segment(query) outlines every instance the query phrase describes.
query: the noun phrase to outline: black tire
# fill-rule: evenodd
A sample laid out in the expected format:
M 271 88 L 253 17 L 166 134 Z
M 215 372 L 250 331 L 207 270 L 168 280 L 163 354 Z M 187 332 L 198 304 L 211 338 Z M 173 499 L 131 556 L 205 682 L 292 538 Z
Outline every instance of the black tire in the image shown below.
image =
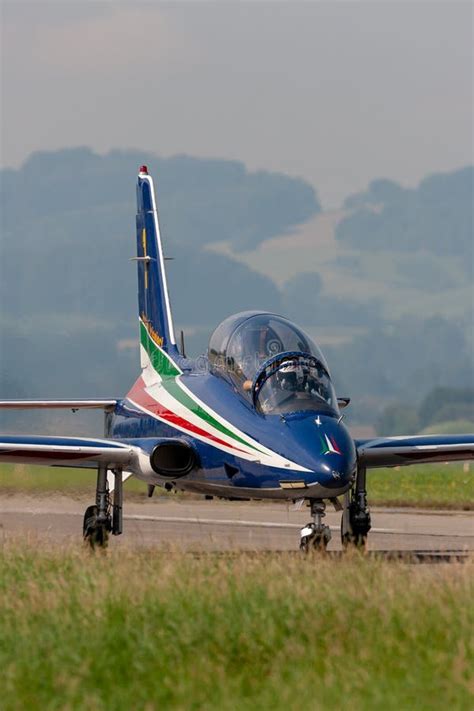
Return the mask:
M 300 542 L 300 551 L 305 554 L 312 552 L 319 553 L 325 553 L 329 542 L 329 539 L 323 534 L 319 534 L 313 537 L 304 537 Z
M 85 542 L 87 542 L 92 549 L 99 548 L 106 548 L 108 544 L 109 532 L 107 525 L 102 523 L 98 525 L 97 520 L 98 509 L 96 505 L 91 505 L 85 510 L 83 525 L 83 535 Z
M 91 548 L 94 549 L 98 548 L 103 549 L 107 548 L 108 545 L 109 533 L 105 525 L 101 524 L 101 525 L 96 526 L 91 535 L 87 539 Z
M 342 524 L 342 518 L 341 521 L 341 540 L 342 546 L 344 550 L 352 549 L 365 550 L 367 543 L 367 534 L 365 534 L 350 532 L 343 533 Z
M 308 537 L 303 537 L 300 541 L 300 543 L 299 548 L 302 553 L 306 554 L 309 552 L 310 548 L 310 538 Z
M 325 553 L 329 542 L 328 538 L 323 534 L 317 535 L 313 538 L 312 545 L 313 550 L 320 553 Z
M 85 539 L 90 533 L 90 532 L 94 527 L 96 523 L 98 510 L 96 505 L 90 505 L 86 510 L 84 515 L 83 524 L 83 535 Z

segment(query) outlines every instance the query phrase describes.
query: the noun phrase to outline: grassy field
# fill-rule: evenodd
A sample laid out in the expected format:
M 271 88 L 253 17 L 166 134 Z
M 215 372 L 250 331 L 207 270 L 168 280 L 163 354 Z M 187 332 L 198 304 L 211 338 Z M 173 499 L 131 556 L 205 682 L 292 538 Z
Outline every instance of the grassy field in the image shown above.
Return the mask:
M 21 491 L 32 494 L 62 493 L 76 496 L 95 495 L 96 470 L 87 469 L 61 468 L 53 467 L 3 464 L 0 467 L 0 493 L 17 493 Z M 146 496 L 146 485 L 135 478 L 130 478 L 125 484 L 128 493 Z
M 471 709 L 474 691 L 473 606 L 474 580 L 472 564 L 414 566 L 353 556 L 339 561 L 277 556 L 192 557 L 170 553 L 113 551 L 95 556 L 82 551 L 33 550 L 6 543 L 0 551 L 0 668 L 2 672 L 1 709 L 7 711 L 22 709 L 89 709 L 93 710 L 188 709 L 252 710 L 325 709 Z
M 370 470 L 367 475 L 369 500 L 372 505 L 405 506 L 446 509 L 455 509 L 474 510 L 474 468 L 472 464 L 466 472 L 463 463 L 450 463 L 439 465 L 416 465 L 394 469 L 384 469 Z
M 459 509 L 474 510 L 474 467 L 465 472 L 463 463 L 452 463 L 445 465 L 417 465 L 406 468 L 373 470 L 368 472 L 368 491 L 371 505 L 380 505 Z M 65 469 L 4 464 L 0 466 L 0 495 L 22 491 L 29 493 L 64 493 L 73 496 L 93 495 L 95 484 L 95 472 L 91 470 Z M 125 485 L 127 494 L 135 497 L 146 497 L 146 488 L 144 484 L 135 479 L 129 479 Z

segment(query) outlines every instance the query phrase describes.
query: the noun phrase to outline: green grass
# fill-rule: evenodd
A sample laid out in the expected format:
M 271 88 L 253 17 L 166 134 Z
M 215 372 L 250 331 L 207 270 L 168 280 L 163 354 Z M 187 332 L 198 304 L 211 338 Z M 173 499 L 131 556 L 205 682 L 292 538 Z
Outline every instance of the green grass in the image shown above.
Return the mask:
M 422 430 L 419 434 L 470 434 L 474 432 L 474 422 L 466 419 L 461 419 L 459 420 L 453 420 L 436 423 Z
M 89 495 L 95 491 L 96 471 L 91 469 L 60 468 L 54 467 L 6 464 L 1 464 L 0 469 L 0 493 L 16 493 L 25 492 L 31 494 L 45 494 L 54 493 L 75 496 Z M 146 484 L 134 478 L 130 478 L 125 484 L 127 492 L 146 495 Z
M 415 566 L 350 556 L 341 560 L 302 559 L 291 556 L 240 555 L 229 557 L 179 555 L 175 553 L 111 551 L 93 556 L 80 549 L 40 551 L 9 543 L 0 552 L 0 668 L 2 672 L 1 709 L 7 711 L 20 709 L 135 710 L 145 709 L 240 710 L 361 709 L 471 709 L 474 688 L 473 607 L 474 580 L 472 563 L 428 566 Z
M 418 465 L 396 469 L 369 470 L 368 475 L 368 490 L 370 505 L 380 505 L 459 509 L 474 509 L 474 466 L 468 471 L 464 471 L 464 463 L 452 463 L 445 465 Z M 95 472 L 91 470 L 67 469 L 4 464 L 0 466 L 0 494 L 25 492 L 31 494 L 63 493 L 72 496 L 90 496 L 95 486 Z M 132 478 L 126 482 L 126 496 L 146 497 L 146 486 L 141 482 Z
M 470 510 L 474 509 L 474 469 L 472 465 L 465 471 L 464 463 L 450 463 L 439 465 L 415 465 L 407 467 L 369 470 L 367 476 L 367 485 L 371 505 L 406 506 L 446 509 L 459 509 Z

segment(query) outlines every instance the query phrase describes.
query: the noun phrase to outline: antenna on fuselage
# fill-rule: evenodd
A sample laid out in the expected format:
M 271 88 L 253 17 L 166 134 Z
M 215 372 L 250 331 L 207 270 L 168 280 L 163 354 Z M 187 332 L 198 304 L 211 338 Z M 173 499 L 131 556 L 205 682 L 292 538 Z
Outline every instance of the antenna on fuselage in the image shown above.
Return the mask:
M 182 329 L 180 332 L 180 345 L 181 355 L 184 357 L 186 357 L 185 351 L 185 347 L 184 332 Z

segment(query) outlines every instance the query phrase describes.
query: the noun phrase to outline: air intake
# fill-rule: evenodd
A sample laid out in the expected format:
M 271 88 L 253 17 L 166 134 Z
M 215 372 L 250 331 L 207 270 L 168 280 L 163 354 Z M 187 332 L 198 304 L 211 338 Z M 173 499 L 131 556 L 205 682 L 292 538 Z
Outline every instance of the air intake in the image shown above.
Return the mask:
M 187 475 L 197 464 L 196 454 L 194 450 L 188 443 L 179 441 L 171 441 L 169 442 L 164 442 L 156 446 L 150 457 L 150 463 L 153 470 L 159 475 L 164 477 L 177 478 Z

